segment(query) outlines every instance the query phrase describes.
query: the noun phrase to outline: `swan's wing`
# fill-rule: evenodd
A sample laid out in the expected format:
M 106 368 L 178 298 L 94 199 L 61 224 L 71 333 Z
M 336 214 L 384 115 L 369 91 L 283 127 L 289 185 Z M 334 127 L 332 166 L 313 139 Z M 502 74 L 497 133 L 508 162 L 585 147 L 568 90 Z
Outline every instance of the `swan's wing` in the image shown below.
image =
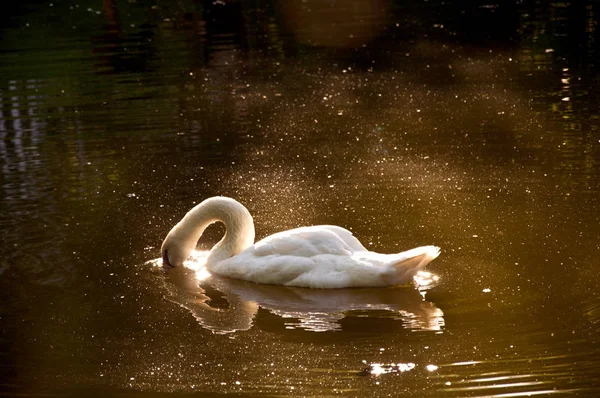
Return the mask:
M 348 262 L 352 263 L 352 254 L 356 251 L 337 234 L 328 227 L 313 226 L 300 228 L 282 232 L 272 235 L 260 241 L 235 256 L 211 265 L 210 270 L 221 275 L 263 283 L 284 284 L 292 283 L 299 278 L 309 279 L 318 282 L 314 287 L 337 287 L 350 284 L 346 281 L 337 280 L 345 278 L 339 267 L 346 268 Z M 329 274 L 336 274 L 332 278 Z M 333 278 L 333 282 L 327 282 Z M 311 283 L 304 286 L 312 286 Z
M 338 226 L 328 225 L 322 225 L 314 228 L 321 228 L 326 229 L 336 234 L 339 238 L 343 240 L 345 244 L 346 244 L 355 251 L 365 251 L 367 250 L 353 234 L 348 230 Z
M 389 255 L 369 252 L 345 229 L 333 226 L 314 226 L 295 229 L 275 234 L 270 236 L 232 257 L 210 265 L 209 270 L 220 275 L 262 283 L 319 288 L 333 288 L 365 286 L 380 286 L 406 283 L 423 266 L 437 256 L 438 249 L 434 247 L 417 248 L 403 253 Z
M 316 226 L 304 227 L 281 232 L 270 236 L 258 242 L 254 246 L 254 254 L 257 256 L 280 255 L 284 256 L 288 255 L 292 256 L 309 257 L 322 254 L 341 255 L 348 255 L 355 251 L 367 250 L 360 243 L 350 232 L 340 227 L 327 226 Z

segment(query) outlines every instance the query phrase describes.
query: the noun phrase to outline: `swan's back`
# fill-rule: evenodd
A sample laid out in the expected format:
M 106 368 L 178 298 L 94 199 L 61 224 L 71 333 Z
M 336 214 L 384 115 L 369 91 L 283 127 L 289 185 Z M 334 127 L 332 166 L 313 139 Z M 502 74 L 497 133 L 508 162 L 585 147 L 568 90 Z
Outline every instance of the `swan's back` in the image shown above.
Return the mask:
M 263 283 L 318 288 L 335 288 L 397 285 L 409 282 L 416 273 L 439 254 L 439 250 L 431 245 L 396 254 L 381 254 L 370 252 L 347 230 L 341 227 L 325 225 L 299 228 L 271 235 L 231 258 L 212 264 L 206 264 L 210 270 L 221 275 Z
M 270 236 L 256 243 L 253 247 L 257 256 L 280 255 L 297 256 L 308 257 L 325 253 L 342 255 L 357 251 L 367 251 L 362 245 L 348 230 L 335 226 L 326 225 L 322 226 L 315 226 L 303 227 L 277 233 Z

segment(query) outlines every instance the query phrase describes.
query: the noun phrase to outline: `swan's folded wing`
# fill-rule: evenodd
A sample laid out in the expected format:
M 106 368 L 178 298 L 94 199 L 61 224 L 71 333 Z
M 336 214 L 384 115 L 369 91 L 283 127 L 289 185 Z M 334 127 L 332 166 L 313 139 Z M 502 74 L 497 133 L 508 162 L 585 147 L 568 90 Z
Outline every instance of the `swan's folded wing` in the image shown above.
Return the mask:
M 260 257 L 274 255 L 287 256 L 310 257 L 322 254 L 347 255 L 355 250 L 356 243 L 352 242 L 352 246 L 348 244 L 336 231 L 332 230 L 330 226 L 312 226 L 310 227 L 304 227 L 278 233 L 270 236 L 256 243 L 253 247 L 248 249 L 254 251 L 254 255 Z M 344 231 L 342 227 L 338 229 Z M 350 232 L 346 232 L 351 236 Z
M 237 255 L 212 265 L 211 271 L 221 275 L 263 283 L 280 284 L 288 284 L 300 286 L 321 287 L 331 287 L 352 286 L 348 280 L 352 275 L 345 275 L 341 269 L 352 265 L 352 254 L 356 251 L 338 234 L 341 232 L 351 236 L 350 232 L 338 227 L 326 226 L 310 226 L 282 232 L 270 236 L 260 241 Z M 359 247 L 355 242 L 349 241 L 355 247 Z
M 338 226 L 328 225 L 322 225 L 317 228 L 323 228 L 335 233 L 339 238 L 343 240 L 345 244 L 349 246 L 352 250 L 357 251 L 368 251 L 360 242 L 357 238 L 353 236 L 352 232 L 344 228 Z

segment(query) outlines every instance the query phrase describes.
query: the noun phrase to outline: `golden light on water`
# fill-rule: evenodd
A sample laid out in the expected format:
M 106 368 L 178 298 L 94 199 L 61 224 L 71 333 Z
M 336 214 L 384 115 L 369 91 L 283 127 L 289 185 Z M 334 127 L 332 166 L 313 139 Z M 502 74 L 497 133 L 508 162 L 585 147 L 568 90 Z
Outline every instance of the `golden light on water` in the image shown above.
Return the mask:
M 326 0 L 180 2 L 101 1 L 40 3 L 38 7 L 11 7 L 10 22 L 1 30 L 0 137 L 3 257 L 0 267 L 3 371 L 12 376 L 0 389 L 11 395 L 39 395 L 54 391 L 73 396 L 85 389 L 92 395 L 291 395 L 456 396 L 510 397 L 558 394 L 600 396 L 600 301 L 597 264 L 600 207 L 599 2 L 476 2 L 360 0 L 345 3 Z M 217 194 L 236 198 L 246 205 L 255 219 L 257 238 L 305 225 L 334 224 L 347 228 L 370 249 L 387 253 L 421 244 L 439 244 L 445 251 L 425 271 L 416 276 L 416 285 L 331 291 L 265 285 L 211 275 L 200 251 L 179 268 L 163 267 L 159 245 L 169 230 L 193 203 Z M 217 223 L 198 243 L 206 251 L 223 236 L 224 227 Z
M 210 277 L 212 274 L 206 269 L 205 264 L 209 251 L 204 251 L 194 250 L 191 255 L 190 258 L 185 261 L 184 266 L 188 269 L 194 272 L 195 279 L 199 281 L 203 281 Z M 157 258 L 152 260 L 147 261 L 146 264 L 148 264 L 155 269 L 164 270 L 162 258 Z
M 416 286 L 419 290 L 425 290 L 430 288 L 434 286 L 439 280 L 439 276 L 426 271 L 419 271 L 414 277 L 413 279 Z
M 207 257 L 210 252 L 208 251 L 202 251 L 194 250 L 190 258 L 185 262 L 185 266 L 195 272 L 195 278 L 199 281 L 203 281 L 207 279 L 212 275 L 207 269 L 205 265 Z
M 451 366 L 464 366 L 480 364 L 482 362 L 480 361 L 466 361 L 462 362 L 456 362 L 449 365 Z
M 408 363 L 396 363 L 387 364 L 375 363 L 369 364 L 368 368 L 368 373 L 372 375 L 377 376 L 384 374 L 391 373 L 403 373 L 414 369 L 416 366 L 414 363 L 410 362 Z
M 211 276 L 210 272 L 205 268 L 207 267 L 202 266 L 202 267 L 195 271 L 195 276 L 198 281 L 202 281 L 210 277 Z

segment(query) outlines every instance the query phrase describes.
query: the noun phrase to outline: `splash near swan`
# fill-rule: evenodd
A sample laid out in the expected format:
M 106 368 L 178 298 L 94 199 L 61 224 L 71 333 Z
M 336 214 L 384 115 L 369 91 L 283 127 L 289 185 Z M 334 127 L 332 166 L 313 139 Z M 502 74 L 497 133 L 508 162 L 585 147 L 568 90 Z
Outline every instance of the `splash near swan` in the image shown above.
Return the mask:
M 260 283 L 302 287 L 321 288 L 369 287 L 401 285 L 412 280 L 416 273 L 439 255 L 440 251 L 437 246 L 423 246 L 395 254 L 382 254 L 369 251 L 347 230 L 338 226 L 324 225 L 303 227 L 277 233 L 254 243 L 255 233 L 253 219 L 249 212 L 241 203 L 227 197 L 213 197 L 204 201 L 190 210 L 168 234 L 161 247 L 161 257 L 165 266 L 180 267 L 191 254 L 206 228 L 214 222 L 223 222 L 226 227 L 225 235 L 210 251 L 206 260 L 206 267 L 210 272 L 223 276 Z

